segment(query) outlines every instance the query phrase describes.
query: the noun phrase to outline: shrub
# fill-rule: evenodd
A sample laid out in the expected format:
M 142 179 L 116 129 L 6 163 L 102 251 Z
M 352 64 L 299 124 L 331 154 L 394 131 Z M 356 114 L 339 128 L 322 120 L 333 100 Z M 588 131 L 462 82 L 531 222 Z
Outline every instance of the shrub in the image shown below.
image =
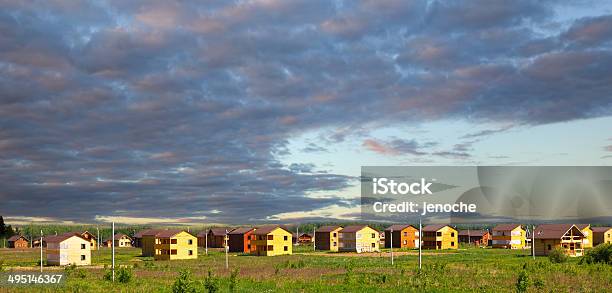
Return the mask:
M 121 283 L 129 283 L 133 278 L 133 273 L 131 268 L 127 267 L 122 267 L 118 269 L 116 273 L 116 280 Z
M 0 271 L 1 273 L 4 269 L 4 260 L 0 260 Z
M 239 273 L 239 269 L 237 268 L 231 272 L 231 274 L 229 280 L 229 290 L 230 292 L 234 292 L 236 291 L 237 283 L 237 278 Z
M 589 263 L 587 264 L 597 263 L 612 264 L 612 244 L 608 243 L 599 245 L 587 252 L 585 256 L 581 259 L 580 263 Z
M 529 278 L 527 272 L 524 270 L 522 270 L 519 274 L 515 285 L 516 287 L 517 292 L 526 292 L 529 285 Z
M 83 269 L 77 267 L 74 263 L 70 265 L 65 267 L 64 269 L 66 276 L 71 277 L 83 279 L 87 277 L 87 272 Z
M 555 248 L 554 250 L 550 251 L 548 255 L 548 259 L 553 263 L 562 263 L 568 260 L 566 259 L 568 258 L 564 251 L 560 248 Z
M 211 270 L 209 269 L 206 277 L 204 280 L 204 284 L 203 284 L 206 291 L 210 293 L 214 293 L 219 292 L 219 284 L 218 280 L 213 274 Z
M 172 292 L 175 293 L 193 293 L 197 292 L 194 282 L 191 277 L 191 272 L 187 270 L 183 270 L 179 272 L 179 275 L 175 281 L 172 286 Z

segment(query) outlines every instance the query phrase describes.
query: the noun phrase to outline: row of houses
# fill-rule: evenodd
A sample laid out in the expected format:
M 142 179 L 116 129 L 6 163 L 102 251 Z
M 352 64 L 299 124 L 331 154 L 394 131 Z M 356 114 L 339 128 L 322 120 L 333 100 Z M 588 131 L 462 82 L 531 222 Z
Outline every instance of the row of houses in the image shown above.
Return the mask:
M 536 255 L 546 255 L 554 249 L 562 249 L 568 256 L 582 256 L 585 249 L 603 243 L 612 243 L 612 227 L 591 227 L 586 224 L 540 224 L 528 235 L 527 230 L 521 224 L 504 224 L 494 227 L 491 234 L 486 230 L 458 230 L 448 225 L 430 225 L 423 227 L 421 231 L 411 225 L 395 224 L 381 232 L 367 225 L 339 226 L 323 226 L 316 231 L 314 239 L 316 250 L 355 252 L 380 252 L 381 237 L 385 239 L 384 246 L 398 248 L 418 248 L 421 244 L 423 249 L 457 249 L 459 242 L 470 243 L 481 246 L 486 246 L 490 243 L 493 248 L 522 249 L 532 245 Z M 143 256 L 150 256 L 157 260 L 196 259 L 198 254 L 198 246 L 223 247 L 232 252 L 247 253 L 260 256 L 270 256 L 292 254 L 293 236 L 290 231 L 280 226 L 266 226 L 262 227 L 244 227 L 232 229 L 211 229 L 195 236 L 185 230 L 172 230 L 152 229 L 140 231 L 133 239 L 124 234 L 118 233 L 111 239 L 104 240 L 103 244 L 110 246 L 114 240 L 116 247 L 130 247 L 134 243 L 141 247 Z M 70 232 L 44 238 L 47 250 L 47 264 L 52 265 L 91 265 L 91 251 L 97 248 L 97 239 L 90 233 L 86 231 L 82 233 Z M 29 241 L 24 236 L 16 235 L 9 239 L 9 247 L 18 248 L 28 248 Z M 528 243 L 532 237 L 535 243 Z

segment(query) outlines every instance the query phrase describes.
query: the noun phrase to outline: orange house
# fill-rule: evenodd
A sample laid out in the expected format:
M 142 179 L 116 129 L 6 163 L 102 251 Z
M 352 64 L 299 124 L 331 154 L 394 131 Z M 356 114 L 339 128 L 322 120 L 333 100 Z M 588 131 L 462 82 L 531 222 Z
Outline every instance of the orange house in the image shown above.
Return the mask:
M 254 245 L 251 245 L 251 240 L 253 240 L 255 236 L 252 233 L 256 230 L 253 228 L 244 227 L 242 228 L 238 228 L 228 233 L 228 243 L 230 252 L 240 252 L 249 253 L 255 251 Z
M 400 224 L 396 224 L 388 227 L 384 231 L 384 240 L 385 248 L 391 248 L 391 239 L 393 239 L 393 248 L 419 248 L 419 233 L 418 229 L 411 225 Z
M 28 240 L 23 236 L 21 235 L 14 235 L 7 240 L 8 242 L 8 247 L 11 248 L 28 248 L 29 246 Z

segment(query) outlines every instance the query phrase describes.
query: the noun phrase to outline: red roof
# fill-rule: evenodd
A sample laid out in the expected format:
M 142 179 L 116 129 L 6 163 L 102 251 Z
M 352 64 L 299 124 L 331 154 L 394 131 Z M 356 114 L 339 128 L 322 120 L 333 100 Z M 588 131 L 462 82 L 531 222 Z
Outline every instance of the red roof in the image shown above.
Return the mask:
M 223 236 L 227 235 L 227 233 L 232 231 L 234 229 L 227 227 L 223 227 L 219 228 L 213 228 L 209 229 L 209 233 L 210 233 L 214 236 Z
M 135 234 L 134 237 L 135 238 L 141 238 L 145 235 L 147 235 L 151 236 L 155 235 L 156 231 L 162 231 L 162 229 L 145 229 L 147 230 L 142 230 Z
M 422 231 L 425 232 L 435 232 L 440 230 L 445 227 L 451 227 L 448 225 L 442 224 L 438 224 L 436 225 L 429 225 L 422 228 Z
M 459 236 L 467 236 L 469 235 L 471 237 L 483 237 L 485 234 L 490 233 L 486 230 L 461 230 L 457 232 Z
M 329 233 L 330 233 L 338 229 L 338 228 L 342 229 L 342 227 L 340 226 L 323 226 L 316 229 L 316 232 Z
M 368 225 L 351 225 L 353 226 L 348 226 L 339 231 L 341 233 L 354 233 L 363 229 L 366 227 L 369 227 Z M 379 232 L 379 231 L 371 227 L 369 228 L 371 228 L 377 232 Z
M 182 232 L 186 232 L 187 231 L 176 229 L 172 229 L 174 230 L 166 230 L 160 231 L 156 234 L 155 235 L 156 238 L 170 238 Z
M 253 230 L 254 230 L 254 228 L 248 227 L 240 227 L 242 228 L 237 228 L 228 233 L 228 234 L 237 235 L 245 234 Z
M 582 230 L 590 226 L 590 224 L 575 224 L 575 225 L 578 229 Z
M 595 234 L 595 232 L 600 233 L 604 233 L 612 229 L 612 227 L 592 227 L 591 229 Z
M 28 239 L 21 235 L 15 235 L 7 239 L 7 241 L 11 242 L 19 240 L 21 238 L 22 238 L 27 241 Z
M 291 232 L 284 228 L 280 226 L 276 225 L 271 225 L 273 226 L 265 226 L 258 228 L 257 227 L 253 233 L 253 234 L 258 235 L 264 235 L 268 234 L 274 230 L 278 228 L 282 229 L 290 233 L 292 233 Z
M 565 235 L 571 228 L 576 226 L 572 224 L 541 224 L 536 227 L 534 231 L 534 238 L 539 239 L 559 239 Z M 578 232 L 583 236 L 582 232 Z
M 394 231 L 398 231 L 398 232 L 407 228 L 412 227 L 418 230 L 418 229 L 411 225 L 407 224 L 395 224 L 386 228 L 385 231 L 389 231 L 393 230 Z
M 87 241 L 81 234 L 72 232 L 67 232 L 69 233 L 58 234 L 60 235 L 44 237 L 43 240 L 48 243 L 50 242 L 53 243 L 58 243 L 66 240 L 70 238 L 75 236 Z
M 512 223 L 510 224 L 500 224 L 496 226 L 491 230 L 496 231 L 511 231 L 515 229 L 516 228 L 521 226 L 521 224 L 518 224 Z

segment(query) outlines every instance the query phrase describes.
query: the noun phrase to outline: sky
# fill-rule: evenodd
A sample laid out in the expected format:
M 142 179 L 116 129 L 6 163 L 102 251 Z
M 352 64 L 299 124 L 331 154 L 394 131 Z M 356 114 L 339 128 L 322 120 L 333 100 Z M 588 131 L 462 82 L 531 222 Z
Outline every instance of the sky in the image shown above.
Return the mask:
M 405 1 L 389 0 L 367 1 L 266 0 L 238 1 L 51 1 L 0 1 L 0 213 L 8 223 L 92 223 L 165 224 L 290 222 L 352 220 L 359 203 L 358 176 L 363 165 L 610 165 L 612 161 L 612 1 Z

